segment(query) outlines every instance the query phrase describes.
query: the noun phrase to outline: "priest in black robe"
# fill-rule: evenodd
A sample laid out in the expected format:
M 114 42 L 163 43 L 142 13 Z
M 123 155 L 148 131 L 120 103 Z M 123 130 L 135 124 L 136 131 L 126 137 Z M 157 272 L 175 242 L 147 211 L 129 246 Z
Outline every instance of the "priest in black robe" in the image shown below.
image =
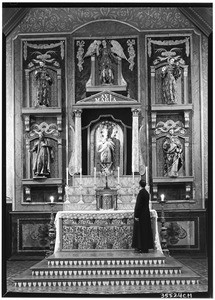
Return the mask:
M 154 248 L 153 244 L 153 236 L 152 232 L 150 215 L 149 204 L 149 193 L 145 190 L 146 182 L 142 180 L 141 179 L 139 183 L 141 188 L 141 189 L 138 194 L 134 211 L 134 224 L 133 231 L 132 248 L 135 248 L 136 251 L 144 253 L 147 253 L 149 249 L 153 249 Z

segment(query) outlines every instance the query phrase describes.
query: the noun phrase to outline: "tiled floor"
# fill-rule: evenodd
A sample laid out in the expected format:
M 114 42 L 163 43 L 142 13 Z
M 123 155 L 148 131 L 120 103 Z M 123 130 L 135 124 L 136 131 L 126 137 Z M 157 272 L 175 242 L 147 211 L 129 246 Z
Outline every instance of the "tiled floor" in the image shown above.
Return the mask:
M 200 284 L 198 288 L 199 295 L 198 298 L 209 298 L 208 289 L 208 263 L 206 258 L 193 257 L 187 256 L 172 256 L 183 264 L 188 267 L 201 276 Z M 13 277 L 15 277 L 35 264 L 42 259 L 40 257 L 37 261 L 36 258 L 33 260 L 7 260 L 7 267 L 6 294 L 12 292 L 12 293 L 17 292 L 14 286 Z M 138 292 L 137 288 L 133 290 L 130 286 L 129 291 L 127 287 L 123 292 L 123 294 L 140 294 L 144 297 L 150 293 L 157 293 L 158 297 L 162 297 L 162 290 L 160 289 L 155 290 L 156 287 L 149 287 L 144 289 L 144 291 L 141 290 Z M 189 292 L 191 291 L 188 285 L 187 294 L 183 293 L 181 296 L 178 289 L 172 290 L 172 287 L 163 287 L 163 293 L 169 293 L 165 296 L 169 298 L 175 297 L 177 291 L 179 298 L 183 296 L 185 298 L 193 296 Z M 108 294 L 119 294 L 116 288 L 111 287 Z M 84 292 L 90 296 L 91 292 L 89 288 L 88 291 Z M 69 290 L 65 291 L 60 291 L 62 293 L 69 294 Z M 50 291 L 58 294 L 59 290 L 57 291 Z M 192 291 L 195 292 L 195 288 L 194 285 Z M 32 293 L 38 292 L 38 288 L 37 291 L 32 291 Z M 98 295 L 101 292 L 97 291 Z

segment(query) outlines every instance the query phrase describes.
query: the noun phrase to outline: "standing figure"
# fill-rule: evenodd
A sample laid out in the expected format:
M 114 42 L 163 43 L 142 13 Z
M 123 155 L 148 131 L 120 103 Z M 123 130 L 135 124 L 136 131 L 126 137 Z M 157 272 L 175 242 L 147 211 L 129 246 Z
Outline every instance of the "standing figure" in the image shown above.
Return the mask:
M 106 125 L 102 130 L 102 138 L 100 142 L 98 144 L 98 149 L 97 147 L 99 154 L 100 152 L 100 163 L 105 165 L 109 164 L 110 166 L 113 162 L 113 155 L 114 147 L 115 147 L 114 143 L 110 137 L 109 136 L 109 130 Z
M 109 44 L 106 40 L 102 40 L 102 45 L 100 49 L 100 58 L 99 62 L 100 66 L 100 82 L 103 84 L 111 84 L 114 82 L 114 78 L 113 69 L 112 65 L 115 60 L 115 59 L 111 51 L 111 48 Z
M 44 62 L 40 62 L 40 68 L 36 71 L 35 72 L 35 76 L 37 83 L 37 105 L 42 106 L 46 106 L 46 107 L 50 106 L 50 87 L 52 84 L 52 79 L 47 71 L 44 66 Z
M 142 189 L 140 190 L 138 194 L 134 211 L 134 225 L 133 229 L 132 248 L 135 248 L 136 251 L 144 253 L 147 253 L 149 249 L 153 249 L 154 247 L 152 230 L 151 226 L 151 222 L 149 206 L 149 193 L 145 190 L 146 182 L 142 180 L 140 180 L 139 184 Z
M 169 133 L 166 137 L 163 144 L 163 149 L 165 162 L 164 167 L 164 176 L 174 177 L 178 177 L 178 172 L 182 166 L 183 162 L 182 158 L 183 148 L 178 136 L 176 136 L 175 137 L 173 128 L 169 129 Z
M 165 103 L 170 104 L 172 104 L 177 103 L 176 94 L 176 80 L 181 76 L 181 72 L 178 61 L 176 64 L 174 58 L 170 58 L 169 60 L 169 64 L 167 66 L 163 67 L 161 73 L 162 83 L 162 87 L 163 95 Z
M 49 177 L 50 175 L 50 164 L 53 159 L 54 159 L 53 154 L 52 145 L 51 147 L 45 139 L 44 134 L 43 132 L 39 132 L 39 140 L 30 151 L 31 152 L 36 152 L 36 157 L 33 166 L 33 172 L 35 176 Z

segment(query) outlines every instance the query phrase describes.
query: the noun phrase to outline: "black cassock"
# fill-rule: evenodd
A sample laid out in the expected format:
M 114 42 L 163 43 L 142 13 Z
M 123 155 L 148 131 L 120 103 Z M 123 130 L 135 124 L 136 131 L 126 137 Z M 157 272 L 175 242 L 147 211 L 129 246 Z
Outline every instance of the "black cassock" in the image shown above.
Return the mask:
M 153 249 L 154 247 L 150 216 L 149 205 L 149 193 L 144 189 L 146 188 L 142 188 L 139 192 L 137 198 L 135 207 L 134 212 L 134 218 L 139 218 L 139 221 L 134 220 L 133 235 L 132 244 L 132 248 L 138 249 L 142 251 L 146 251 L 149 249 Z

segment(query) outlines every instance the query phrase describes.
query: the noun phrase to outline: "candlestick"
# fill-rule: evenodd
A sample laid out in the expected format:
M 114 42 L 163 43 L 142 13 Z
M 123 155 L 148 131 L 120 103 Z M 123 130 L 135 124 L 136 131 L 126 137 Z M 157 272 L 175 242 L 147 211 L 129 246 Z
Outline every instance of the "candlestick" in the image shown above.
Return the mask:
M 160 199 L 161 197 L 161 202 L 164 202 L 165 195 L 163 194 L 161 194 Z
M 68 187 L 68 166 L 66 169 L 66 184 Z
M 96 185 L 96 167 L 94 167 L 94 185 Z
M 119 180 L 120 172 L 120 167 L 118 165 L 118 185 L 120 182 L 120 178 Z
M 147 165 L 145 169 L 146 175 L 146 185 L 148 185 L 148 169 Z
M 52 204 L 54 201 L 54 196 L 50 196 L 50 200 Z

